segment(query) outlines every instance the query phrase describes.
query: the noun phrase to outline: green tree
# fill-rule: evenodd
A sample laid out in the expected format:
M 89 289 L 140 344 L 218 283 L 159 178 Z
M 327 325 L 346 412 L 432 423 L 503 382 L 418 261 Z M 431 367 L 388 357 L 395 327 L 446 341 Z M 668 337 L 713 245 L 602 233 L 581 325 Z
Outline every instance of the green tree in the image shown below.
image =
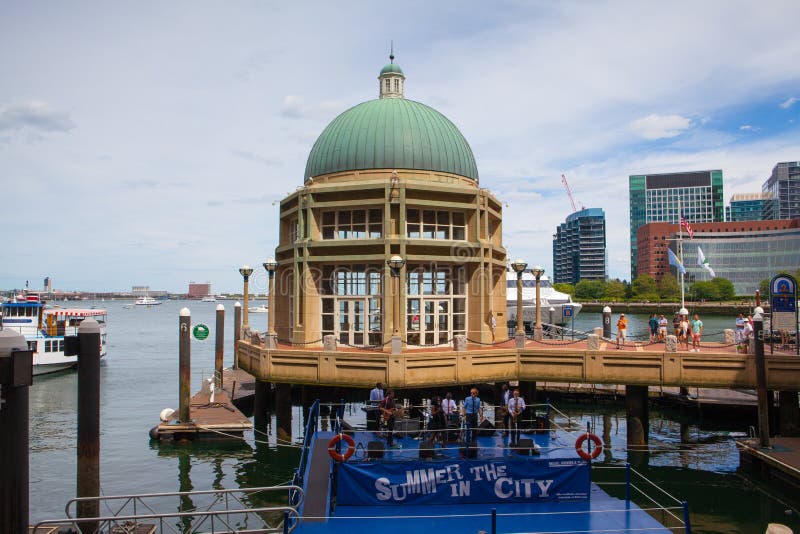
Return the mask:
M 605 291 L 605 282 L 598 280 L 581 280 L 575 287 L 575 298 L 581 300 L 598 300 L 604 297 L 603 296 Z
M 658 292 L 661 299 L 669 300 L 673 300 L 679 297 L 680 293 L 680 287 L 677 279 L 670 273 L 665 273 L 662 278 L 658 283 Z
M 606 283 L 604 295 L 604 299 L 610 301 L 621 301 L 625 299 L 626 295 L 626 288 L 624 283 L 618 279 L 614 279 Z
M 653 277 L 646 273 L 638 276 L 632 283 L 632 296 L 638 299 L 653 300 L 659 297 L 658 287 Z
M 735 289 L 733 283 L 729 280 L 725 278 L 720 277 L 716 277 L 709 282 L 716 288 L 719 300 L 725 301 L 726 300 L 733 300 L 735 297 Z
M 575 288 L 572 284 L 566 283 L 554 283 L 553 288 L 557 291 L 568 294 L 574 297 L 575 293 Z
M 768 298 L 770 290 L 770 287 L 769 287 L 771 279 L 764 279 L 760 282 L 759 286 L 759 290 L 762 297 L 763 298 Z

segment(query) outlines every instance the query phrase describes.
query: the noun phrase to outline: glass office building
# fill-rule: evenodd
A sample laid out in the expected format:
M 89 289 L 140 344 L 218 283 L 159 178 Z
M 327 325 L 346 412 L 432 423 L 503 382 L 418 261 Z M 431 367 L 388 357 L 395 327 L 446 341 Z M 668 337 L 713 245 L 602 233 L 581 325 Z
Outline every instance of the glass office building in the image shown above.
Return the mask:
M 776 164 L 771 175 L 763 184 L 762 191 L 771 195 L 774 199 L 765 215 L 764 219 L 792 219 L 800 216 L 800 162 L 783 162 Z
M 773 209 L 773 198 L 772 193 L 766 192 L 767 193 L 745 193 L 735 194 L 731 197 L 729 205 L 726 208 L 726 222 L 735 222 L 759 220 L 771 220 L 769 217 Z
M 631 251 L 631 281 L 637 277 L 637 231 L 642 225 L 652 222 L 662 222 L 679 223 L 681 210 L 690 223 L 713 222 L 724 222 L 723 175 L 722 170 L 709 170 L 673 173 L 629 176 L 630 235 Z
M 571 214 L 567 217 L 566 221 L 558 226 L 553 237 L 553 261 L 554 269 L 553 282 L 558 283 L 568 283 L 575 284 L 582 280 L 604 280 L 606 276 L 606 236 L 605 215 L 603 210 L 599 208 L 587 208 Z

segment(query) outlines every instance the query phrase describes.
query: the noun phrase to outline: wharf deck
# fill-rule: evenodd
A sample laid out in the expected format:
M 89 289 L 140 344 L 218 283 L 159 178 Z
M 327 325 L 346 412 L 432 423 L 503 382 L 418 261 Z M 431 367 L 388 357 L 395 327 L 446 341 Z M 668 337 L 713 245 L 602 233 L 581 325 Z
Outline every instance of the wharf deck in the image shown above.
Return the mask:
M 241 369 L 223 368 L 223 382 L 222 387 L 228 394 L 235 405 L 240 400 L 253 395 L 255 390 L 255 379 L 252 375 Z
M 735 445 L 739 448 L 740 466 L 746 470 L 774 480 L 778 480 L 788 487 L 795 489 L 800 489 L 800 437 L 776 437 L 770 439 L 772 449 L 763 449 L 759 447 L 758 439 L 737 441 Z
M 203 439 L 239 439 L 245 431 L 252 429 L 252 423 L 231 403 L 230 394 L 223 390 L 217 390 L 214 395 L 214 402 L 211 401 L 209 393 L 201 391 L 193 396 L 190 403 L 190 423 L 179 423 L 176 413 L 170 421 L 158 425 L 158 435 L 160 440 Z

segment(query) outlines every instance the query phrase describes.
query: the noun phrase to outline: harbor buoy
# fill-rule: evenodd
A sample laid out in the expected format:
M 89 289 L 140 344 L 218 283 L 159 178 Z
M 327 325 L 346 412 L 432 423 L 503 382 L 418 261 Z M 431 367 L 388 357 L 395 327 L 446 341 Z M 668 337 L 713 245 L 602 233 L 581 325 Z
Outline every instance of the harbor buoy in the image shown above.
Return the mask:
M 175 412 L 175 410 L 170 408 L 164 408 L 160 413 L 160 420 L 165 423 L 168 422 Z
M 597 458 L 602 451 L 603 447 L 602 442 L 597 435 L 590 433 L 584 433 L 575 441 L 575 447 L 576 451 L 580 457 L 586 460 L 591 460 Z M 588 438 L 595 446 L 595 447 L 590 454 L 582 449 L 582 445 Z
M 335 460 L 340 462 L 348 459 L 355 453 L 355 443 L 352 437 L 346 434 L 337 434 L 329 441 L 328 448 L 329 455 Z M 336 451 L 335 447 L 341 440 L 348 444 L 348 449 L 343 454 Z

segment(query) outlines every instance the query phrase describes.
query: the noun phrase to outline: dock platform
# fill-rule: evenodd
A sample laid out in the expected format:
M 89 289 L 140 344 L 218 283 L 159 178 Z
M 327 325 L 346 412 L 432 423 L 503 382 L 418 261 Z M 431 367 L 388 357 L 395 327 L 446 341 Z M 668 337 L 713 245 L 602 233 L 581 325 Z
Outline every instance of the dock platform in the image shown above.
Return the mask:
M 176 412 L 168 422 L 163 422 L 157 426 L 158 437 L 159 441 L 199 440 L 241 439 L 245 431 L 251 430 L 253 426 L 249 419 L 232 404 L 228 391 L 218 389 L 214 394 L 214 400 L 212 403 L 209 393 L 202 391 L 196 394 L 191 398 L 190 409 L 190 423 L 178 423 Z
M 740 466 L 744 471 L 762 478 L 780 482 L 785 488 L 796 491 L 800 488 L 800 437 L 776 437 L 770 439 L 772 449 L 761 449 L 757 439 L 736 441 L 736 445 L 739 450 Z

